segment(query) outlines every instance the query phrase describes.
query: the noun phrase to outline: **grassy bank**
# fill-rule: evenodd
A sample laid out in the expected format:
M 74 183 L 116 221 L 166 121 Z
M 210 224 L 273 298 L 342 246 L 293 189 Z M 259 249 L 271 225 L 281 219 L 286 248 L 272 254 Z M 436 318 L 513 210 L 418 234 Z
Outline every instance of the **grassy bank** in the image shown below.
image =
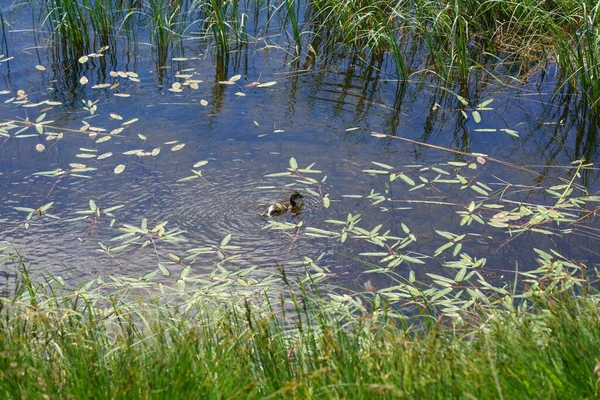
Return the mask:
M 462 313 L 461 318 L 450 318 L 430 307 L 395 318 L 400 310 L 387 306 L 384 293 L 331 294 L 323 297 L 284 276 L 277 294 L 261 288 L 236 292 L 234 285 L 227 296 L 206 285 L 187 291 L 169 289 L 169 284 L 142 280 L 112 278 L 111 283 L 97 281 L 70 291 L 56 278 L 35 285 L 22 269 L 20 287 L 14 298 L 2 298 L 0 337 L 0 397 L 9 399 L 72 398 L 357 398 L 527 398 L 532 399 L 593 398 L 599 396 L 600 310 L 596 294 L 577 294 L 558 285 L 541 292 L 502 297 Z M 363 311 L 359 313 L 347 305 L 359 302 Z

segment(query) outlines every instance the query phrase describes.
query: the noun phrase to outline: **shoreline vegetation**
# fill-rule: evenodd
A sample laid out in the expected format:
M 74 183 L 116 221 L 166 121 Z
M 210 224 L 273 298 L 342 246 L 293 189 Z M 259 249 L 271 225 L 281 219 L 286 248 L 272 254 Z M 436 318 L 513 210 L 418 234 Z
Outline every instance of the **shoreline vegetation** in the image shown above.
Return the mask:
M 600 394 L 600 312 L 598 292 L 586 286 L 589 282 L 568 277 L 539 276 L 548 286 L 513 294 L 486 297 L 476 306 L 466 308 L 450 318 L 428 301 L 427 288 L 413 289 L 414 297 L 405 299 L 405 308 L 414 312 L 401 318 L 387 300 L 385 291 L 348 294 L 323 293 L 308 271 L 304 279 L 292 279 L 282 270 L 277 274 L 281 287 L 277 290 L 231 280 L 234 276 L 195 286 L 195 290 L 181 291 L 155 279 L 99 279 L 71 290 L 57 277 L 46 277 L 45 283 L 32 283 L 21 260 L 12 252 L 12 260 L 20 269 L 17 296 L 0 301 L 0 393 L 3 398 L 98 398 L 114 399 L 165 398 L 413 398 L 530 399 L 597 398 Z M 229 281 L 227 292 L 217 288 Z
M 535 204 L 519 197 L 504 205 L 505 197 L 532 189 L 507 183 L 499 190 L 492 190 L 475 171 L 495 159 L 483 154 L 469 154 L 469 163 L 459 159 L 432 166 L 395 167 L 375 161 L 365 173 L 418 190 L 433 185 L 450 185 L 478 197 L 457 206 L 461 227 L 475 226 L 470 234 L 435 231 L 445 242 L 429 255 L 413 252 L 409 246 L 418 240 L 406 225 L 392 233 L 380 224 L 372 228 L 358 213 L 341 220 L 325 220 L 331 230 L 269 219 L 265 228 L 289 234 L 293 243 L 301 235 L 344 243 L 349 238 L 378 249 L 358 254 L 367 276 L 384 276 L 391 286 L 354 291 L 333 285 L 335 274 L 306 257 L 296 263 L 293 273 L 280 266 L 277 271 L 260 271 L 257 266 L 231 271 L 218 263 L 210 276 L 193 276 L 190 266 L 200 254 L 213 254 L 223 262 L 238 255 L 230 233 L 218 244 L 192 249 L 183 257 L 155 251 L 163 243 L 184 241 L 182 229 L 166 230 L 166 221 L 150 228 L 145 216 L 140 226 L 123 223 L 112 247 L 99 243 L 106 256 L 134 246 L 153 248 L 160 260 L 157 269 L 139 278 L 114 276 L 99 277 L 75 287 L 50 274 L 29 276 L 27 262 L 11 244 L 0 242 L 0 265 L 6 286 L 0 296 L 0 397 L 12 399 L 95 398 L 108 399 L 173 398 L 390 398 L 545 399 L 600 398 L 600 300 L 596 265 L 568 259 L 552 249 L 535 249 L 537 265 L 523 266 L 500 277 L 485 267 L 485 259 L 470 257 L 462 248 L 479 229 L 495 228 L 511 240 L 524 233 L 552 236 L 575 234 L 598 241 L 594 222 L 600 198 L 579 183 L 583 174 L 596 169 L 580 157 L 554 186 L 535 186 L 551 204 Z M 399 87 L 411 79 L 432 78 L 462 104 L 465 119 L 481 120 L 480 111 L 490 110 L 491 98 L 470 106 L 465 93 L 481 72 L 518 85 L 533 77 L 542 83 L 549 72 L 556 74 L 555 98 L 566 97 L 576 106 L 564 110 L 583 127 L 595 153 L 600 110 L 600 3 L 582 0 L 533 2 L 513 1 L 339 1 L 329 0 L 265 2 L 160 0 L 147 1 L 49 0 L 30 3 L 34 21 L 42 21 L 51 55 L 79 69 L 94 50 L 100 60 L 115 56 L 97 50 L 118 47 L 117 40 L 136 42 L 139 35 L 147 37 L 156 50 L 157 65 L 162 68 L 185 39 L 204 40 L 219 69 L 254 43 L 276 46 L 248 27 L 262 14 L 264 32 L 278 28 L 299 70 L 335 62 L 352 54 L 354 60 L 381 72 L 383 63 L 391 61 Z M 311 178 L 322 173 L 291 158 L 287 170 L 266 176 L 291 179 L 286 186 L 299 185 L 327 209 L 333 201 L 323 189 L 327 177 Z M 122 205 L 101 209 L 90 199 L 88 209 L 78 211 L 72 221 L 91 221 L 112 216 Z M 13 207 L 26 215 L 23 227 L 57 216 L 48 213 L 53 201 L 37 208 Z M 438 260 L 448 276 L 430 273 L 416 274 L 414 266 L 445 253 L 449 258 Z M 5 122 L 3 130 L 34 127 L 40 135 L 51 122 L 42 114 L 35 121 Z M 363 197 L 372 206 L 395 201 L 374 191 Z M 4 51 L 8 53 L 6 10 L 1 16 Z M 76 166 L 70 172 L 76 177 L 96 169 Z M 179 182 L 203 177 L 199 169 Z M 89 99 L 86 108 L 93 116 L 98 107 Z M 124 164 L 113 169 L 115 176 L 124 172 Z M 41 172 L 53 177 L 66 170 Z M 176 144 L 170 151 L 182 150 L 184 144 Z M 517 131 L 499 129 L 515 137 Z
M 158 61 L 166 61 L 168 54 L 183 41 L 195 40 L 212 50 L 220 67 L 226 64 L 230 55 L 248 50 L 249 45 L 283 46 L 297 56 L 292 65 L 302 65 L 304 69 L 327 65 L 332 61 L 351 54 L 355 62 L 380 69 L 385 60 L 391 60 L 400 83 L 418 76 L 431 76 L 447 85 L 455 83 L 463 86 L 483 72 L 501 81 L 516 84 L 533 79 L 544 81 L 547 74 L 554 74 L 557 79 L 556 92 L 569 95 L 585 103 L 592 114 L 597 115 L 600 108 L 600 85 L 595 78 L 600 75 L 600 34 L 597 21 L 600 16 L 600 4 L 589 0 L 565 0 L 544 2 L 459 0 L 434 1 L 430 0 L 406 1 L 375 0 L 363 1 L 317 0 L 271 2 L 228 0 L 151 0 L 147 2 L 111 0 L 75 2 L 60 0 L 31 1 L 33 15 L 41 22 L 57 55 L 72 59 L 93 52 L 102 46 L 116 46 L 119 39 L 131 44 L 141 37 L 154 45 Z

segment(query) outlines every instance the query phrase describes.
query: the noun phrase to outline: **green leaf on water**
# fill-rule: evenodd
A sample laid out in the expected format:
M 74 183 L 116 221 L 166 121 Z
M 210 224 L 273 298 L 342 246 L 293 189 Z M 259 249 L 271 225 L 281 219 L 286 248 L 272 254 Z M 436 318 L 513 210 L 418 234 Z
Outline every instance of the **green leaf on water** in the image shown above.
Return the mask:
M 390 172 L 388 171 L 378 170 L 370 169 L 366 169 L 362 171 L 369 174 L 387 174 Z
M 270 82 L 261 83 L 255 86 L 258 88 L 263 88 L 272 86 L 278 83 L 276 82 L 278 81 L 268 81 Z
M 476 111 L 472 111 L 472 116 L 476 124 L 481 122 L 481 116 L 479 112 L 475 110 Z
M 485 108 L 495 100 L 493 98 L 484 101 L 478 105 L 477 104 L 476 109 L 481 109 Z
M 453 246 L 454 244 L 454 242 L 448 242 L 441 246 L 436 249 L 434 253 L 434 256 L 438 256 L 440 254 L 445 250 Z
M 458 283 L 462 282 L 464 278 L 468 268 L 464 267 L 459 270 L 454 279 L 455 282 Z
M 232 237 L 231 233 L 227 235 L 221 240 L 220 247 L 223 247 L 227 245 L 231 239 Z
M 381 163 L 373 161 L 372 162 L 372 163 L 383 168 L 391 170 L 395 168 L 386 164 Z
M 457 94 L 455 94 L 456 98 L 460 101 L 463 106 L 468 106 L 469 103 L 468 100 L 461 96 Z
M 186 278 L 189 274 L 191 270 L 191 267 L 188 265 L 181 271 L 180 275 L 180 279 L 182 280 Z
M 171 274 L 170 272 L 163 264 L 159 263 L 158 265 L 159 269 L 163 276 L 167 277 L 171 276 Z
M 415 182 L 411 178 L 406 175 L 402 173 L 401 173 L 397 176 L 403 181 L 411 186 L 415 186 Z
M 518 132 L 514 130 L 506 128 L 507 129 L 500 129 L 500 131 L 502 131 L 512 136 L 516 137 L 520 137 Z
M 265 177 L 276 177 L 289 176 L 292 174 L 289 172 L 279 172 L 281 173 L 277 173 L 269 174 L 265 175 Z
M 292 158 L 290 158 L 289 162 L 290 168 L 294 169 L 298 169 L 298 165 L 297 162 L 293 156 Z
M 36 210 L 31 208 L 21 207 L 12 207 L 16 210 L 31 213 L 35 212 Z
M 476 192 L 482 195 L 487 197 L 488 195 L 488 193 L 482 188 L 478 186 L 474 185 L 470 185 L 469 187 Z
M 118 164 L 114 169 L 114 173 L 117 174 L 121 174 L 125 169 L 125 165 L 121 164 Z

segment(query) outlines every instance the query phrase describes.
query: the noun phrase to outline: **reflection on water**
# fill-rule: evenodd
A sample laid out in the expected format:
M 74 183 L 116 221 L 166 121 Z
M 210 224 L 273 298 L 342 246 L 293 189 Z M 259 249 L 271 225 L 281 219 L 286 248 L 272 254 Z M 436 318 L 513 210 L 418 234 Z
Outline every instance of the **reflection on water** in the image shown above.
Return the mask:
M 458 187 L 431 184 L 421 191 L 410 191 L 399 180 L 391 184 L 387 176 L 371 176 L 364 173 L 376 161 L 409 171 L 418 181 L 419 165 L 464 161 L 464 157 L 396 140 L 373 138 L 371 130 L 470 152 L 479 152 L 520 165 L 566 164 L 583 155 L 590 158 L 596 154 L 583 146 L 585 135 L 570 117 L 574 113 L 554 102 L 551 91 L 528 93 L 529 87 L 507 88 L 490 79 L 459 91 L 475 105 L 494 98 L 480 123 L 463 116 L 457 96 L 436 87 L 434 81 L 418 78 L 404 86 L 386 79 L 390 69 L 381 63 L 379 71 L 357 66 L 358 60 L 341 60 L 335 69 L 293 71 L 286 51 L 253 52 L 245 61 L 214 72 L 216 67 L 192 45 L 183 49 L 191 58 L 185 61 L 167 61 L 157 69 L 149 48 L 139 47 L 132 62 L 117 50 L 83 65 L 72 60 L 63 65 L 52 66 L 52 55 L 40 48 L 39 57 L 26 50 L 31 44 L 15 32 L 12 44 L 16 63 L 2 65 L 2 101 L 12 98 L 22 88 L 33 104 L 48 99 L 64 103 L 59 107 L 38 106 L 26 108 L 13 101 L 0 105 L 0 120 L 35 120 L 45 112 L 46 131 L 65 134 L 61 140 L 48 141 L 31 127 L 26 138 L 0 137 L 0 239 L 16 243 L 34 270 L 46 270 L 76 281 L 99 274 L 127 274 L 138 276 L 155 269 L 159 259 L 171 253 L 183 257 L 190 248 L 217 245 L 225 235 L 232 234 L 231 244 L 242 247 L 238 256 L 225 264 L 230 268 L 252 265 L 273 268 L 275 264 L 324 255 L 322 261 L 338 275 L 359 275 L 361 266 L 351 258 L 374 249 L 370 244 L 353 239 L 344 244 L 328 239 L 295 236 L 294 231 L 265 230 L 266 221 L 260 214 L 265 203 L 286 198 L 294 187 L 302 192 L 304 186 L 288 178 L 268 178 L 264 175 L 285 171 L 292 156 L 303 166 L 315 162 L 333 203 L 327 209 L 320 198 L 307 194 L 307 208 L 298 216 L 284 215 L 280 220 L 325 229 L 337 229 L 325 220 L 346 220 L 347 213 L 362 213 L 365 230 L 380 225 L 399 236 L 405 223 L 419 239 L 409 250 L 413 255 L 431 255 L 443 242 L 435 230 L 475 233 L 464 245 L 471 255 L 488 258 L 488 265 L 498 270 L 498 279 L 507 279 L 515 265 L 534 265 L 533 247 L 557 248 L 580 259 L 587 259 L 595 243 L 587 234 L 564 239 L 526 233 L 515 239 L 490 226 L 461 227 L 456 206 L 435 204 L 443 202 L 463 206 L 477 197 Z M 115 247 L 121 224 L 139 225 L 147 217 L 150 226 L 164 221 L 185 231 L 186 243 L 130 248 L 110 256 L 98 251 L 98 242 Z M 472 171 L 469 177 L 534 186 L 570 177 L 572 170 L 539 168 L 533 173 L 489 164 Z M 86 210 L 91 198 L 102 208 L 122 205 L 111 228 L 111 218 L 70 222 L 63 221 L 77 216 L 74 211 Z M 22 227 L 26 214 L 13 207 L 37 207 L 53 201 L 52 211 L 64 220 L 34 219 L 28 232 Z M 49 177 L 34 174 L 59 168 L 68 169 L 72 162 L 95 168 L 88 179 L 75 176 Z M 195 272 L 210 271 L 219 260 L 213 254 L 194 260 Z M 424 258 L 425 266 L 416 268 L 417 276 L 441 268 L 440 259 Z M 192 174 L 193 164 L 202 160 L 210 161 L 200 168 L 203 177 L 188 181 L 178 181 Z M 141 82 L 110 76 L 109 71 L 136 71 Z M 373 190 L 397 201 L 374 205 L 367 197 Z M 541 200 L 533 189 L 512 198 L 516 201 Z M 148 152 L 160 148 L 160 154 L 141 156 L 123 153 L 138 149 Z M 96 102 L 98 110 L 93 115 L 83 108 L 82 100 Z M 595 175 L 587 172 L 586 183 L 592 193 L 596 191 Z M 239 72 L 243 78 L 231 85 L 218 83 Z M 84 124 L 104 129 L 93 139 Z M 255 81 L 278 83 L 265 89 L 249 85 Z M 77 156 L 84 154 L 113 154 L 102 160 Z M 97 139 L 118 128 L 125 128 L 105 142 Z M 498 129 L 515 129 L 521 138 L 511 136 Z M 92 89 L 97 83 L 108 83 L 115 88 Z M 175 82 L 184 83 L 183 91 L 172 90 Z M 120 163 L 126 167 L 121 175 L 113 172 Z M 45 152 L 36 151 L 36 144 L 45 144 Z M 79 81 L 85 75 L 91 82 L 84 86 Z M 40 63 L 48 68 L 44 72 L 34 69 Z M 190 79 L 199 83 L 196 90 L 189 85 Z M 181 150 L 173 151 L 176 144 L 186 144 Z M 412 199 L 421 203 L 401 203 Z

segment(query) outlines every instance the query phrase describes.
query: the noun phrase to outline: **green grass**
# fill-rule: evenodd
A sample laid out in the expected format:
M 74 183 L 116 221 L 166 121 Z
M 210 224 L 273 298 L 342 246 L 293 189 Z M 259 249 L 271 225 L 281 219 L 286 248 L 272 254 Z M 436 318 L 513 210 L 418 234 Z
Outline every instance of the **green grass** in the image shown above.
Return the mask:
M 397 319 L 392 315 L 402 310 L 390 308 L 383 294 L 352 294 L 343 301 L 336 301 L 336 296 L 322 297 L 302 285 L 292 284 L 284 274 L 278 295 L 261 290 L 225 297 L 206 286 L 183 292 L 162 286 L 160 295 L 150 281 L 114 278 L 111 283 L 97 281 L 69 291 L 58 278 L 49 278 L 43 283 L 33 283 L 21 264 L 20 287 L 13 299 L 2 299 L 0 329 L 0 397 L 5 398 L 187 398 L 342 398 L 351 399 L 380 398 L 525 398 L 532 399 L 593 398 L 600 395 L 598 369 L 600 353 L 600 311 L 598 295 L 555 286 L 544 291 L 526 291 L 520 296 L 507 296 L 485 302 L 453 319 L 438 313 L 413 313 Z M 343 305 L 361 298 L 364 312 L 356 312 Z

